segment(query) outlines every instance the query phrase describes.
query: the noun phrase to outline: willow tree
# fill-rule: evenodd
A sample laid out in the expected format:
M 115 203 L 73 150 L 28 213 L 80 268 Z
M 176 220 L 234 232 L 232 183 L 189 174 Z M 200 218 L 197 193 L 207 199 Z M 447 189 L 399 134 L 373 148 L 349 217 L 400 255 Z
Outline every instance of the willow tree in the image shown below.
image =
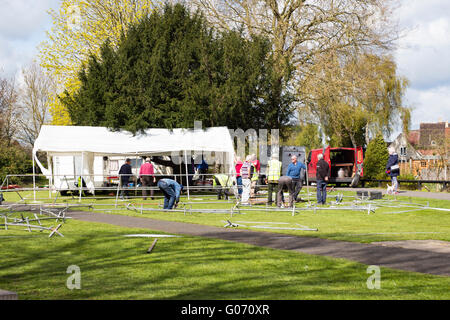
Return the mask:
M 410 116 L 410 109 L 404 106 L 402 99 L 409 81 L 397 74 L 396 65 L 391 56 L 379 56 L 371 54 L 362 54 L 354 56 L 340 55 L 335 52 L 319 56 L 311 71 L 316 76 L 305 78 L 301 83 L 302 94 L 304 98 L 301 112 L 310 115 L 320 123 L 326 134 L 335 144 L 356 146 L 368 144 L 370 138 L 375 136 L 378 132 L 383 132 L 387 137 L 398 125 L 409 122 Z
M 73 93 L 81 86 L 78 77 L 79 70 L 91 55 L 98 55 L 101 46 L 107 38 L 113 46 L 117 46 L 121 37 L 131 24 L 135 23 L 148 15 L 154 9 L 154 0 L 62 0 L 59 10 L 49 10 L 54 25 L 47 33 L 47 38 L 40 46 L 40 51 L 39 55 L 41 66 L 45 68 L 51 77 L 55 79 L 57 83 L 56 89 L 50 97 L 50 110 L 54 124 L 61 125 L 67 125 L 71 123 L 69 115 L 65 107 L 61 103 L 58 95 L 65 91 Z
M 284 1 L 268 0 L 194 0 L 190 2 L 202 10 L 209 21 L 216 27 L 227 30 L 242 28 L 248 36 L 261 35 L 270 39 L 273 44 L 273 51 L 280 77 L 293 65 L 295 73 L 294 79 L 304 78 L 317 56 L 329 51 L 380 50 L 388 50 L 396 37 L 396 26 L 392 18 L 392 10 L 397 0 L 288 0 Z

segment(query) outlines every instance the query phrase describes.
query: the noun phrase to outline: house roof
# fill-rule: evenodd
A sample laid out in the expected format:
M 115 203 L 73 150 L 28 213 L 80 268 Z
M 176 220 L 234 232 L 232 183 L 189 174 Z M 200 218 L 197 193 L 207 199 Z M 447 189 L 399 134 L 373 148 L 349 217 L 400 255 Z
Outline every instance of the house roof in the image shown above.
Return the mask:
M 408 142 L 412 145 L 417 145 L 419 143 L 420 137 L 420 131 L 418 130 L 411 130 L 408 135 Z

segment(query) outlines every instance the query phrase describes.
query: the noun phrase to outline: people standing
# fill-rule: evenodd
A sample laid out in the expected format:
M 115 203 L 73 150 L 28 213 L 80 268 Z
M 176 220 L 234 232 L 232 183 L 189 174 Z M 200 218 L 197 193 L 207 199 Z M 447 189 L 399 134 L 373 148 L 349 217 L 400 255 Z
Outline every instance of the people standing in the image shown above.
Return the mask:
M 204 183 L 206 179 L 206 175 L 208 171 L 209 166 L 208 165 L 206 161 L 202 158 L 201 163 L 196 165 L 196 169 L 198 170 L 200 177 L 199 175 L 199 180 L 203 182 L 201 183 Z
M 146 158 L 144 164 L 141 165 L 140 169 L 139 176 L 141 180 L 143 188 L 142 192 L 143 196 L 143 200 L 147 200 L 147 187 L 152 187 L 156 184 L 156 179 L 154 175 L 154 168 L 151 162 L 150 158 Z M 150 196 L 153 201 L 154 198 L 154 191 L 152 188 L 150 191 Z
M 289 164 L 286 175 L 292 178 L 293 187 L 294 189 L 294 201 L 298 201 L 297 199 L 303 185 L 302 175 L 302 169 L 306 170 L 306 166 L 298 160 L 296 155 L 291 156 L 291 164 Z
M 388 149 L 389 155 L 388 161 L 386 167 L 386 173 L 390 176 L 394 194 L 398 194 L 398 182 L 397 177 L 399 176 L 400 172 L 399 164 L 398 155 L 393 147 L 389 147 Z
M 159 188 L 163 193 L 165 198 L 164 201 L 164 207 L 162 207 L 166 210 L 171 210 L 178 205 L 178 204 L 183 187 L 183 186 L 178 183 L 174 180 L 170 179 L 162 179 L 158 181 L 157 185 Z
M 329 180 L 329 165 L 323 158 L 323 154 L 318 154 L 318 160 L 316 170 L 317 192 L 317 203 L 320 205 L 325 205 L 326 201 L 327 193 L 326 189 L 328 180 Z
M 242 185 L 242 178 L 240 172 L 243 163 L 240 157 L 236 157 L 235 172 L 236 170 L 236 182 L 238 190 L 238 196 L 241 197 L 243 192 Z
M 277 207 L 282 208 L 284 208 L 284 198 L 283 194 L 284 190 L 288 190 L 289 192 L 289 202 L 288 206 L 290 209 L 293 205 L 294 197 L 294 189 L 293 180 L 291 177 L 287 176 L 283 176 L 279 178 L 278 186 L 277 199 Z
M 252 159 L 251 155 L 250 155 L 246 157 L 246 161 L 243 164 L 240 170 L 240 174 L 242 178 L 243 191 L 242 194 L 242 199 L 241 203 L 244 204 L 249 204 L 250 195 L 251 189 L 251 179 L 253 175 L 254 171 L 254 167 L 251 161 Z
M 267 170 L 267 175 L 266 182 L 268 185 L 268 204 L 272 204 L 272 199 L 273 193 L 274 191 L 277 195 L 278 188 L 278 184 L 280 177 L 281 173 L 282 163 L 278 160 L 279 156 L 278 155 L 274 153 L 271 157 L 271 159 L 268 163 Z
M 127 158 L 124 163 L 121 167 L 118 173 L 119 175 L 122 189 L 120 195 L 122 199 L 128 199 L 129 196 L 128 191 L 129 182 L 132 175 L 131 159 Z
M 251 188 L 250 197 L 254 197 L 258 191 L 258 187 L 257 187 L 259 179 L 260 169 L 260 162 L 257 158 L 256 154 L 252 154 L 251 157 L 252 160 L 251 161 L 255 170 L 253 175 L 251 179 Z

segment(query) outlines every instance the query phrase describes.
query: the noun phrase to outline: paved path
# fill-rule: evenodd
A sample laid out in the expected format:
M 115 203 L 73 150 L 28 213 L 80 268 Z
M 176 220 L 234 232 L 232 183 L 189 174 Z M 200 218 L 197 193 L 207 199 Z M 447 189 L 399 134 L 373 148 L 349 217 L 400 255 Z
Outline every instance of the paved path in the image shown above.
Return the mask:
M 170 233 L 203 237 L 226 240 L 258 246 L 299 252 L 308 254 L 347 259 L 369 265 L 377 265 L 401 270 L 432 274 L 437 275 L 450 276 L 450 253 L 439 253 L 427 251 L 358 243 L 289 235 L 236 229 L 231 229 L 176 222 L 156 220 L 153 219 L 91 212 L 70 212 L 69 215 L 78 220 L 103 223 L 132 228 L 141 228 Z
M 450 193 L 446 192 L 426 192 L 416 191 L 400 190 L 398 196 L 413 197 L 417 197 L 434 199 L 443 200 L 450 200 Z M 376 188 L 335 188 L 336 191 L 354 191 L 356 196 L 356 191 L 382 191 L 383 195 L 386 194 L 386 189 Z
M 0 300 L 18 300 L 18 297 L 17 293 L 3 290 L 0 289 Z

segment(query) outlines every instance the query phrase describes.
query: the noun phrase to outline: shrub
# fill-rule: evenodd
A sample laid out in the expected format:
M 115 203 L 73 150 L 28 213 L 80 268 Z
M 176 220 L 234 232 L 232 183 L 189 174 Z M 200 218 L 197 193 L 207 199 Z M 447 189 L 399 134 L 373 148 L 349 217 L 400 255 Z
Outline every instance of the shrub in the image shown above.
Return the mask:
M 364 166 L 364 174 L 365 178 L 370 179 L 386 179 L 385 168 L 389 156 L 386 144 L 381 134 L 378 134 L 368 145 L 367 150 L 365 155 Z M 384 176 L 381 178 L 382 174 Z
M 8 174 L 26 174 L 32 172 L 32 165 L 31 156 L 24 148 L 17 144 L 15 144 L 8 146 L 5 144 L 0 142 L 0 185 Z M 14 177 L 9 180 L 9 183 L 21 183 L 23 179 Z

